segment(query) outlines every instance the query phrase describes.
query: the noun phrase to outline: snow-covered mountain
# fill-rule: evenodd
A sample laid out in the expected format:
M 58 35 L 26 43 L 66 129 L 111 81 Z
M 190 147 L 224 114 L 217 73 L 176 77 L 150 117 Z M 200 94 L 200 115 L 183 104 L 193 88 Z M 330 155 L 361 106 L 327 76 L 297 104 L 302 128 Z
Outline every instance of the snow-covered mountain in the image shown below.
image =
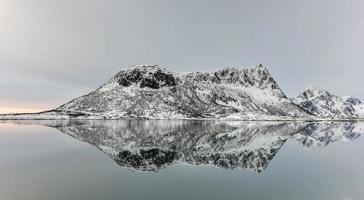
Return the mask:
M 350 97 L 341 97 L 334 95 L 329 92 L 325 90 L 314 87 L 305 89 L 301 94 L 299 94 L 296 98 L 292 98 L 292 101 L 307 111 L 317 116 L 322 118 L 343 119 L 351 119 L 363 117 L 364 109 L 364 104 L 362 104 L 360 100 Z
M 364 119 L 364 103 L 360 100 L 356 98 L 349 96 L 345 96 L 343 97 L 342 97 L 344 101 L 352 105 L 356 113 L 357 115 L 358 113 L 359 118 Z
M 324 90 L 313 88 L 307 89 L 295 98 L 288 99 L 266 68 L 261 65 L 250 68 L 226 68 L 212 72 L 202 72 L 180 73 L 171 72 L 157 65 L 140 65 L 130 67 L 119 72 L 103 85 L 91 93 L 77 98 L 53 110 L 38 113 L 26 114 L 0 115 L 0 119 L 128 119 L 132 118 L 145 119 L 210 119 L 233 120 L 297 120 L 332 119 L 351 119 L 364 118 L 364 105 L 360 100 L 350 97 L 339 97 Z
M 362 101 L 356 98 L 349 96 L 343 96 L 342 98 L 345 102 L 349 103 L 354 106 L 363 104 Z
M 251 68 L 227 68 L 213 72 L 174 73 L 155 65 L 144 65 L 140 66 L 134 66 L 119 72 L 106 83 L 96 90 L 87 95 L 75 99 L 63 105 L 56 109 L 57 112 L 62 113 L 74 112 L 79 113 L 79 117 L 86 116 L 91 116 L 108 119 L 129 118 L 170 119 L 201 118 L 226 119 L 278 119 L 309 118 L 311 115 L 288 99 L 266 68 L 261 65 Z

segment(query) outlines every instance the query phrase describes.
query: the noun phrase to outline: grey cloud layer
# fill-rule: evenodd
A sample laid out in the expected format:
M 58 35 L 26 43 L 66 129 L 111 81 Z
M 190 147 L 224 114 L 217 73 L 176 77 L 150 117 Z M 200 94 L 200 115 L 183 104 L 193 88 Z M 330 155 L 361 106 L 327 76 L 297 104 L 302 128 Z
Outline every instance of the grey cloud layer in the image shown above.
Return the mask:
M 364 16 L 362 12 L 364 5 L 362 1 L 321 0 L 293 1 L 286 0 L 270 1 L 179 1 L 175 0 L 169 1 L 156 0 L 152 1 L 115 1 L 79 0 L 75 1 L 35 0 L 26 1 L 10 0 L 1 0 L 0 5 L 0 62 L 1 72 L 0 87 L 2 91 L 1 98 L 9 101 L 49 103 L 53 106 L 63 103 L 71 98 L 92 90 L 111 77 L 115 72 L 128 65 L 148 63 L 164 65 L 171 71 L 203 71 L 228 66 L 248 66 L 261 63 L 266 65 L 288 95 L 293 96 L 308 85 L 315 85 L 326 88 L 340 95 L 350 94 L 364 99 L 364 91 L 359 87 L 364 71 L 364 58 L 362 54 L 364 47 Z

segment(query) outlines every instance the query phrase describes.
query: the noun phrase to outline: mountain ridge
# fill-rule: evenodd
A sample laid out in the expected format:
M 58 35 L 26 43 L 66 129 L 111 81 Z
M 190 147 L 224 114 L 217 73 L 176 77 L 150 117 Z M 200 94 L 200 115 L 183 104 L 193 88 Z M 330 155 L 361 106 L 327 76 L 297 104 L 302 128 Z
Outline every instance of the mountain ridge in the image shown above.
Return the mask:
M 313 93 L 316 91 L 305 91 L 297 97 L 289 99 L 276 82 L 265 66 L 259 65 L 250 68 L 242 67 L 230 67 L 208 72 L 193 72 L 183 73 L 171 72 L 158 65 L 135 65 L 119 71 L 110 79 L 95 90 L 87 94 L 74 99 L 58 107 L 53 110 L 32 114 L 0 115 L 0 119 L 126 119 L 130 118 L 145 119 L 210 119 L 233 120 L 299 120 L 332 119 L 355 119 L 363 116 L 355 113 L 352 103 L 356 103 L 355 108 L 364 107 L 359 99 L 351 98 L 343 99 L 320 90 L 320 95 Z M 325 100 L 326 105 L 335 100 L 345 106 L 340 107 L 343 111 L 328 111 L 328 106 L 313 106 L 317 104 L 324 104 L 319 100 Z M 326 98 L 309 99 L 307 95 L 316 96 L 325 96 Z M 325 108 L 324 112 L 317 112 Z
M 363 118 L 364 108 L 364 104 L 359 100 L 355 98 L 351 97 L 341 97 L 337 96 L 326 90 L 316 87 L 308 87 L 296 97 L 290 99 L 295 103 L 300 106 L 304 109 L 313 114 L 319 117 L 338 119 L 342 118 L 349 119 Z
M 120 118 L 129 117 L 156 119 L 205 118 L 228 119 L 257 119 L 306 117 L 310 116 L 307 112 L 291 102 L 286 96 L 266 68 L 261 65 L 251 68 L 226 68 L 210 72 L 194 72 L 179 74 L 181 73 L 171 72 L 157 65 L 151 66 L 136 66 L 119 72 L 107 82 L 96 90 L 88 95 L 73 100 L 56 109 L 60 111 L 75 111 L 90 112 L 100 114 L 107 118 Z

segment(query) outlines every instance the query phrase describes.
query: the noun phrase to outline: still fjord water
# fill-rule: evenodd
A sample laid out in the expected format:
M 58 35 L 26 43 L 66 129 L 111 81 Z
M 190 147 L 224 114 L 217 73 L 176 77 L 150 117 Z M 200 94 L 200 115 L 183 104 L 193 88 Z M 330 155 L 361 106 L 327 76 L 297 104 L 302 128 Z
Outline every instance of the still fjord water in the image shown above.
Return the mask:
M 232 122 L 210 121 L 121 121 L 9 121 L 0 123 L 0 199 L 9 200 L 71 200 L 146 199 L 150 200 L 177 199 L 246 199 L 345 200 L 364 199 L 364 144 L 362 124 L 355 122 L 323 122 L 319 123 L 287 122 Z

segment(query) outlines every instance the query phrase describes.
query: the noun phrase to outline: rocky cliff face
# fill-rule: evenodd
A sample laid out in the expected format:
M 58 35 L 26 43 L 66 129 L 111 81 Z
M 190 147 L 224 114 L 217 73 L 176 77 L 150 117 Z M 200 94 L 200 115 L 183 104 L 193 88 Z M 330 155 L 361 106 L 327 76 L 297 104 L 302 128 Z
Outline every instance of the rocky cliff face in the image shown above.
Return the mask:
M 148 66 L 135 66 L 119 72 L 110 80 L 95 91 L 87 95 L 75 99 L 70 102 L 63 105 L 55 110 L 61 113 L 76 112 L 86 116 L 94 116 L 107 119 L 130 118 L 171 119 L 200 118 L 231 119 L 279 119 L 308 118 L 312 115 L 293 103 L 286 97 L 266 68 L 260 65 L 253 68 L 228 68 L 212 72 L 197 72 L 181 74 L 170 72 L 156 65 Z

